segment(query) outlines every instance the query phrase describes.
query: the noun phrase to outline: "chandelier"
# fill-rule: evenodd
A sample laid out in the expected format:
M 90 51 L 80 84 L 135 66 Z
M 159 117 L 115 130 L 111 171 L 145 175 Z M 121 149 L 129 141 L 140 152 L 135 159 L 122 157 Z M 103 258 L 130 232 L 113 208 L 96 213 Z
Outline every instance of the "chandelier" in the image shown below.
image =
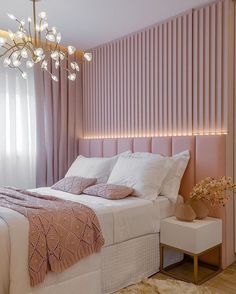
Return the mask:
M 3 58 L 3 65 L 8 68 L 13 69 L 17 69 L 21 74 L 24 79 L 27 79 L 27 73 L 24 68 L 30 69 L 34 67 L 34 65 L 39 63 L 42 71 L 48 72 L 54 82 L 58 82 L 58 77 L 49 71 L 49 62 L 46 56 L 50 56 L 53 66 L 57 69 L 65 70 L 69 80 L 74 81 L 76 78 L 76 73 L 79 72 L 80 68 L 78 63 L 70 60 L 69 55 L 73 55 L 76 51 L 75 46 L 68 46 L 66 51 L 62 50 L 59 45 L 62 37 L 60 32 L 54 27 L 49 28 L 49 25 L 47 21 L 47 15 L 45 12 L 41 12 L 36 16 L 36 3 L 41 0 L 30 0 L 33 4 L 33 20 L 29 16 L 26 22 L 24 19 L 20 20 L 12 14 L 7 14 L 10 19 L 16 22 L 18 27 L 16 32 L 8 31 L 9 38 L 0 37 L 0 58 Z M 92 54 L 88 52 L 82 52 L 84 61 L 92 61 Z M 65 61 L 67 61 L 68 67 L 64 67 Z

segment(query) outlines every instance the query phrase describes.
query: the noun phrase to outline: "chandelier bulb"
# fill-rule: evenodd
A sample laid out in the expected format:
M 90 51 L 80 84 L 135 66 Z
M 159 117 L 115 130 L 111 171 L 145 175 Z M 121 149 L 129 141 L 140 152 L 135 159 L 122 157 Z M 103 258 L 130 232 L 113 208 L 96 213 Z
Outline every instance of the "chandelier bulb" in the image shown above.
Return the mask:
M 21 57 L 26 59 L 27 57 L 28 59 L 28 52 L 25 48 L 21 50 Z
M 27 73 L 26 72 L 22 72 L 22 77 L 25 79 L 27 79 Z
M 57 31 L 56 27 L 52 27 L 52 29 L 51 30 L 54 35 L 56 35 Z
M 60 62 L 57 60 L 55 63 L 55 68 L 58 69 L 60 65 Z
M 74 46 L 68 46 L 68 51 L 69 55 L 71 55 L 75 53 L 76 49 Z
M 12 63 L 14 67 L 18 67 L 22 64 L 21 63 L 17 58 L 15 61 L 14 59 Z
M 7 16 L 12 20 L 16 20 L 16 18 L 13 14 L 7 13 Z
M 51 42 L 55 42 L 55 38 L 54 34 L 49 33 L 49 34 L 46 35 L 46 39 Z
M 4 38 L 0 37 L 0 46 L 1 48 L 4 44 L 5 46 L 5 44 L 7 40 Z
M 58 43 L 62 42 L 61 41 L 61 37 L 62 39 L 61 33 L 58 33 L 56 37 L 57 44 Z
M 41 69 L 46 70 L 48 69 L 48 62 L 45 60 L 44 60 L 41 65 Z
M 75 81 L 76 77 L 76 75 L 77 74 L 73 73 L 68 75 L 68 79 L 71 81 Z
M 48 23 L 45 21 L 43 21 L 41 25 L 40 30 L 43 31 L 48 28 Z
M 10 57 L 9 59 L 8 57 L 4 59 L 3 63 L 4 67 L 8 67 L 11 63 Z
M 17 60 L 20 54 L 20 52 L 19 51 L 15 51 L 12 55 L 12 59 L 14 59 L 15 60 L 16 58 Z
M 57 82 L 58 82 L 58 80 L 57 76 L 53 75 L 51 75 L 52 79 Z
M 92 53 L 87 52 L 83 54 L 85 55 L 84 56 L 85 60 L 90 61 L 88 62 L 92 61 Z
M 43 49 L 42 48 L 38 48 L 34 50 L 34 54 L 38 57 L 41 57 L 44 53 Z
M 33 61 L 29 60 L 26 62 L 26 67 L 29 69 L 33 67 L 34 65 Z
M 64 60 L 65 56 L 65 54 L 61 52 L 59 54 L 60 59 L 63 60 Z
M 78 71 L 79 72 L 80 71 L 80 67 L 79 67 L 78 63 L 74 62 L 70 62 L 72 63 L 70 64 L 72 69 Z
M 51 58 L 56 61 L 59 59 L 59 52 L 58 51 L 54 51 L 53 53 L 52 51 Z
M 42 19 L 46 19 L 47 15 L 46 12 L 43 11 L 39 13 L 39 17 Z

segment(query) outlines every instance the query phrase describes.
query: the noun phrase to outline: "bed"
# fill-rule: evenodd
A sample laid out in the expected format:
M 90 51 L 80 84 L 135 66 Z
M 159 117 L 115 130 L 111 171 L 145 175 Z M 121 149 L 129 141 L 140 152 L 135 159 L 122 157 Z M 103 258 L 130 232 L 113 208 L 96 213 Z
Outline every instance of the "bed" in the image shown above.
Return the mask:
M 166 197 L 160 196 L 154 201 L 131 197 L 121 200 L 112 201 L 92 196 L 79 195 L 79 201 L 91 207 L 96 213 L 99 219 L 105 240 L 105 244 L 101 252 L 85 258 L 61 274 L 49 273 L 45 281 L 37 287 L 30 288 L 27 263 L 28 249 L 28 224 L 26 219 L 18 213 L 8 209 L 0 207 L 0 258 L 1 262 L 0 273 L 0 294 L 28 294 L 32 293 L 45 294 L 84 293 L 89 294 L 110 293 L 138 281 L 159 271 L 159 252 L 160 220 L 173 214 L 174 206 Z M 183 196 L 187 195 L 197 179 L 205 174 L 214 176 L 213 168 L 221 168 L 224 163 L 218 160 L 217 165 L 214 161 L 222 152 L 225 142 L 223 136 L 197 137 L 149 138 L 91 140 L 79 140 L 79 153 L 88 156 L 112 156 L 125 150 L 140 151 L 145 151 L 167 155 L 171 155 L 184 150 L 189 149 L 191 153 L 191 159 L 183 179 L 180 192 Z M 74 195 L 53 190 L 49 188 L 38 188 L 37 193 L 52 195 L 61 198 L 76 201 Z M 201 161 L 201 154 L 205 152 L 200 143 L 206 143 L 212 147 L 212 155 L 205 161 Z M 171 252 L 168 256 L 168 263 L 174 263 L 182 257 Z M 200 159 L 196 165 L 196 158 Z
M 151 201 L 134 197 L 114 201 L 93 196 L 83 195 L 77 196 L 48 188 L 39 188 L 34 191 L 44 195 L 51 195 L 64 199 L 82 203 L 92 208 L 96 213 L 100 222 L 105 241 L 105 245 L 100 254 L 95 254 L 84 259 L 61 274 L 57 274 L 49 273 L 44 283 L 38 287 L 30 288 L 29 282 L 27 262 L 28 251 L 27 246 L 28 234 L 28 230 L 27 220 L 16 212 L 4 208 L 0 208 L 0 214 L 2 218 L 1 225 L 1 244 L 1 264 L 0 273 L 2 289 L 1 293 L 5 294 L 10 280 L 11 280 L 11 293 L 23 294 L 34 293 L 53 293 L 55 287 L 55 293 L 64 293 L 71 288 L 70 293 L 74 293 L 74 285 L 81 285 L 82 293 L 100 293 L 102 287 L 102 293 L 110 293 L 138 280 L 143 277 L 152 275 L 159 270 L 159 242 L 160 220 L 173 214 L 174 205 L 164 196 L 159 196 L 156 201 Z M 14 240 L 10 241 L 8 229 L 12 231 L 15 235 Z M 6 223 L 2 220 L 8 221 L 11 225 L 15 227 L 17 219 L 17 227 L 13 228 L 7 228 Z M 10 259 L 6 258 L 11 250 L 11 257 L 15 255 L 17 258 Z M 13 221 L 9 221 L 9 217 L 13 217 Z M 9 270 L 9 275 L 6 274 L 8 268 Z

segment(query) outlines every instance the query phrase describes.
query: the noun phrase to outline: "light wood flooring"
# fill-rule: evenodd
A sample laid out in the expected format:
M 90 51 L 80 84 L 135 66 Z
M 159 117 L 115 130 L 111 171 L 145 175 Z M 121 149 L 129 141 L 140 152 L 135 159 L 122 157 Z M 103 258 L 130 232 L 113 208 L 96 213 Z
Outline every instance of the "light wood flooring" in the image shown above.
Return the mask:
M 209 280 L 203 284 L 202 285 L 208 287 L 217 293 L 222 294 L 236 294 L 236 263 L 235 263 L 229 267 L 216 276 Z M 160 273 L 159 273 L 152 277 L 154 278 L 161 279 L 169 279 L 171 278 L 167 276 Z M 190 265 L 182 269 L 182 273 L 185 275 L 187 274 L 191 274 L 191 270 Z

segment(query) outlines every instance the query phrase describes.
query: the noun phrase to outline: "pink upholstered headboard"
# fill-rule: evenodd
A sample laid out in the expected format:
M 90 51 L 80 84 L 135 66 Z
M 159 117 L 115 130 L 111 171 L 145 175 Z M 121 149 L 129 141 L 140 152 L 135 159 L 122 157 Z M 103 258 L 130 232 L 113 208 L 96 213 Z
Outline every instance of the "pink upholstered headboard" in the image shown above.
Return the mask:
M 185 197 L 189 197 L 188 196 L 195 183 L 199 182 L 202 179 L 207 176 L 218 177 L 225 175 L 226 171 L 226 161 L 225 157 L 226 147 L 226 135 L 211 135 L 209 136 L 192 136 L 170 137 L 137 138 L 98 139 L 79 139 L 79 154 L 89 157 L 109 157 L 128 150 L 135 152 L 139 151 L 146 152 L 159 153 L 163 155 L 170 156 L 185 150 L 190 150 L 191 158 L 188 166 L 183 178 L 180 190 L 180 194 Z

